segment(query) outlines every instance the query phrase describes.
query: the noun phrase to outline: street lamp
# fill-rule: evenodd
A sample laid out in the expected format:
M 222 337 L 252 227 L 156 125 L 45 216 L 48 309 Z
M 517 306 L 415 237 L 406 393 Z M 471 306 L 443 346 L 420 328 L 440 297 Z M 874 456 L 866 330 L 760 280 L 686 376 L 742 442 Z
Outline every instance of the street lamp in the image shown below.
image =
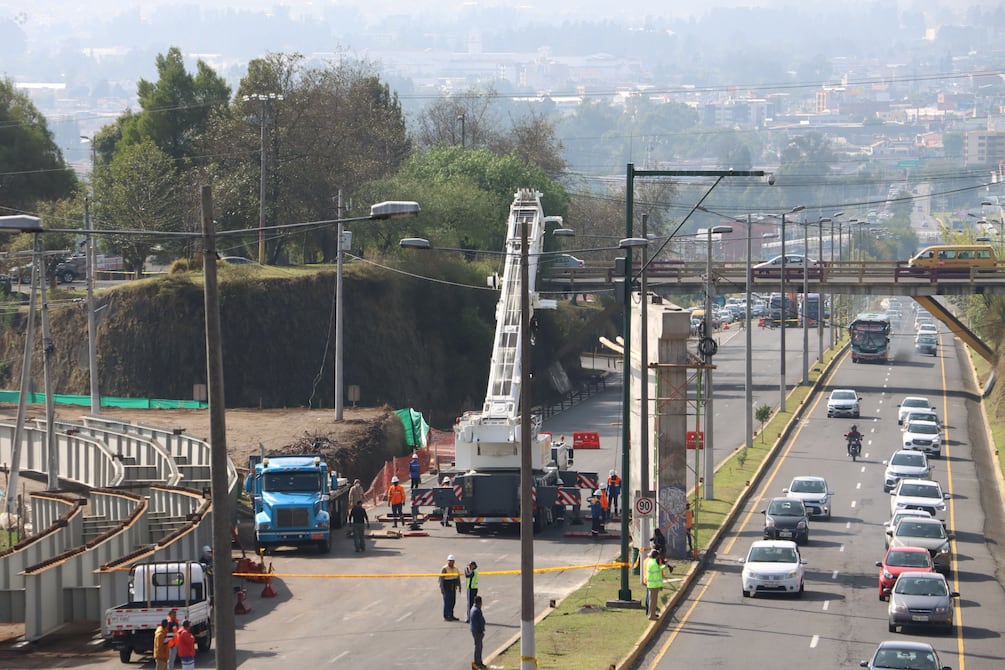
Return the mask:
M 714 471 L 715 465 L 713 451 L 713 403 L 714 403 L 711 359 L 711 355 L 705 355 L 705 361 L 708 366 L 705 372 L 706 379 L 705 388 L 705 433 L 704 448 L 705 456 L 704 460 L 705 476 L 704 497 L 707 501 L 714 499 Z M 727 234 L 733 232 L 733 227 L 726 225 L 709 227 L 706 232 L 707 241 L 705 315 L 703 330 L 704 338 L 710 339 L 712 334 L 712 295 L 714 288 L 711 259 L 712 253 L 712 240 L 715 235 Z
M 780 401 L 780 412 L 786 412 L 786 345 L 787 299 L 785 291 L 786 275 L 786 233 L 785 229 L 786 215 L 802 211 L 805 206 L 799 205 L 781 214 L 781 228 L 780 301 Z
M 343 315 L 343 249 L 344 223 L 357 221 L 382 220 L 417 216 L 420 212 L 419 203 L 412 201 L 386 201 L 372 205 L 369 216 L 337 220 L 337 266 L 336 289 L 336 319 L 334 381 L 334 397 L 335 419 L 339 421 L 343 419 L 344 396 L 343 381 L 344 370 L 343 349 L 344 322 Z
M 95 248 L 93 235 L 91 235 L 92 225 L 89 200 L 85 199 L 86 262 L 87 273 L 86 280 L 86 293 L 87 317 L 89 373 L 89 385 L 91 404 L 91 416 L 100 416 L 100 396 L 98 375 L 96 341 L 96 324 L 94 294 L 95 274 Z M 93 198 L 96 161 L 96 150 L 94 138 L 81 135 L 81 140 L 91 144 L 91 190 Z
M 266 131 L 268 108 L 270 102 L 284 100 L 284 95 L 273 93 L 258 93 L 241 96 L 244 102 L 257 101 L 261 104 L 259 117 L 260 125 L 260 192 L 259 217 L 258 262 L 263 265 L 265 264 L 265 229 L 266 207 L 266 169 L 267 165 L 266 156 Z
M 803 354 L 802 384 L 809 385 L 808 371 L 809 367 L 808 340 L 808 321 L 807 317 L 808 311 L 808 278 L 809 272 L 808 265 L 808 228 L 813 222 L 803 222 L 804 233 L 803 246 L 803 291 L 802 306 Z M 817 325 L 820 341 L 818 349 L 818 358 L 822 356 L 822 320 L 823 298 L 818 285 L 817 300 Z M 831 222 L 831 218 L 821 218 L 816 223 L 818 227 L 818 232 L 822 231 L 822 223 Z M 822 233 L 818 236 L 820 251 L 817 261 L 822 263 Z
M 829 325 L 830 333 L 830 341 L 832 347 L 836 344 L 835 333 L 836 304 L 833 289 L 829 293 L 829 301 L 831 312 Z M 830 223 L 829 252 L 830 261 L 833 266 L 834 259 L 834 225 L 837 219 L 844 216 L 845 211 L 839 211 L 832 215 Z M 840 222 L 838 224 L 840 233 Z M 821 347 L 821 357 L 822 355 L 822 345 Z

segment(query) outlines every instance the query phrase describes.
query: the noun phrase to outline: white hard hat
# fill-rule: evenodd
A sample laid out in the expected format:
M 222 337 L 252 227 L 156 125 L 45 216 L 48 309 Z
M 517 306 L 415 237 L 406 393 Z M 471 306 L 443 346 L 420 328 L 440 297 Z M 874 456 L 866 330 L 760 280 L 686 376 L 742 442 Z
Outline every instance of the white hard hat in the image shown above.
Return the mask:
M 447 558 L 447 561 L 454 561 L 456 560 L 454 555 L 453 554 L 449 554 Z
M 607 486 L 606 482 L 600 484 L 600 488 L 605 490 L 606 488 L 607 490 Z
M 397 476 L 393 476 L 391 482 L 393 483 L 397 483 L 399 482 L 399 478 Z
M 451 480 L 450 479 L 449 477 L 445 476 L 442 481 L 441 484 L 449 484 Z
M 595 496 L 599 496 L 601 495 L 601 491 L 602 490 L 598 489 L 594 491 L 593 495 Z
M 611 469 L 609 474 L 612 476 L 614 476 L 616 473 L 617 472 L 613 469 Z
M 415 453 L 413 453 L 411 457 L 413 459 L 418 459 L 418 455 Z

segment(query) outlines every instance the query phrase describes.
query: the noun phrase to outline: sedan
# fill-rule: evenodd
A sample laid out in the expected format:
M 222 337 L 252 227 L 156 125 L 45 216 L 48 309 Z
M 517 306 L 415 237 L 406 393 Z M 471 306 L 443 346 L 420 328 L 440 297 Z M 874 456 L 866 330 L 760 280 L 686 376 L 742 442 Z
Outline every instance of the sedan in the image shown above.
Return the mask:
M 902 509 L 893 514 L 889 522 L 884 522 L 885 542 L 885 548 L 889 548 L 891 539 L 896 530 L 897 526 L 906 518 L 910 517 L 931 519 L 932 517 L 929 513 L 922 510 L 910 509 Z
M 910 641 L 885 641 L 880 643 L 870 660 L 864 660 L 860 662 L 860 666 L 872 670 L 953 670 L 948 666 L 943 666 L 936 651 L 929 643 Z
M 954 616 L 956 612 L 951 599 L 959 597 L 959 593 L 950 590 L 944 576 L 937 573 L 905 573 L 899 577 L 889 595 L 888 614 L 888 632 L 896 632 L 898 626 L 935 626 L 950 634 L 954 631 L 955 625 Z
M 905 424 L 904 437 L 904 449 L 922 451 L 929 455 L 941 456 L 941 431 L 938 424 L 930 421 L 910 421 Z
M 891 532 L 890 549 L 901 547 L 919 547 L 928 551 L 935 569 L 940 572 L 946 573 L 950 571 L 952 558 L 950 541 L 954 538 L 953 534 L 947 533 L 940 522 L 934 519 L 916 518 L 904 518 Z
M 930 404 L 928 398 L 924 397 L 914 397 L 908 396 L 898 406 L 898 425 L 902 425 L 905 419 L 907 413 L 913 410 L 928 410 L 935 411 L 935 407 Z
M 557 269 L 569 269 L 571 270 L 585 268 L 585 262 L 578 258 L 569 254 L 559 254 L 547 264 L 552 268 Z
M 909 450 L 899 450 L 893 454 L 889 461 L 883 462 L 886 467 L 884 479 L 884 492 L 889 492 L 894 489 L 901 479 L 929 479 L 933 468 L 929 463 L 925 452 Z
M 950 496 L 943 492 L 938 482 L 930 480 L 910 479 L 901 479 L 891 493 L 890 505 L 891 515 L 901 509 L 918 509 L 926 512 L 944 524 L 946 517 L 946 501 Z
M 860 404 L 861 398 L 855 390 L 851 389 L 834 389 L 830 394 L 827 404 L 827 417 L 834 417 L 846 416 L 854 418 L 860 418 Z
M 804 272 L 803 267 L 805 262 L 807 266 L 806 270 L 810 278 L 819 278 L 822 270 L 822 265 L 814 259 L 798 254 L 786 254 L 784 258 L 786 278 L 802 277 Z M 752 267 L 754 277 L 780 277 L 782 268 L 782 256 L 777 256 L 769 260 L 757 264 Z
M 794 593 L 798 596 L 804 592 L 804 579 L 806 560 L 802 558 L 796 544 L 791 541 L 754 541 L 745 559 L 738 560 L 742 565 L 742 597 L 749 597 L 760 592 Z
M 831 515 L 831 497 L 834 493 L 829 488 L 825 479 L 821 477 L 811 476 L 800 476 L 794 478 L 788 487 L 782 490 L 788 497 L 801 500 L 804 504 L 807 514 L 814 517 L 819 516 L 829 521 Z
M 876 566 L 880 568 L 878 583 L 879 601 L 886 601 L 888 591 L 892 589 L 898 576 L 904 572 L 932 572 L 934 567 L 931 557 L 927 549 L 921 547 L 906 546 L 902 547 L 893 547 L 888 550 L 883 560 L 876 562 Z
M 801 500 L 782 497 L 771 499 L 767 508 L 761 512 L 764 516 L 764 539 L 790 539 L 801 545 L 808 544 L 809 540 L 809 525 L 805 506 Z

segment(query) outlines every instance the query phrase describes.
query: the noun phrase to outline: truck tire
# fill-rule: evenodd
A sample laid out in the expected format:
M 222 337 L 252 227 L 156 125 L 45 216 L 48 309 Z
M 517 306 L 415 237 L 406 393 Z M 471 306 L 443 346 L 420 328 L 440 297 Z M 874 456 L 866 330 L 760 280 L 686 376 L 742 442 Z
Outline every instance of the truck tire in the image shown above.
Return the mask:
M 469 523 L 455 522 L 456 529 L 459 534 L 467 534 L 472 532 L 473 524 Z
M 211 648 L 212 640 L 212 625 L 207 623 L 206 634 L 197 638 L 196 639 L 198 652 L 206 652 Z
M 127 646 L 128 647 L 119 647 L 119 657 L 121 662 L 127 664 L 131 661 L 132 648 Z

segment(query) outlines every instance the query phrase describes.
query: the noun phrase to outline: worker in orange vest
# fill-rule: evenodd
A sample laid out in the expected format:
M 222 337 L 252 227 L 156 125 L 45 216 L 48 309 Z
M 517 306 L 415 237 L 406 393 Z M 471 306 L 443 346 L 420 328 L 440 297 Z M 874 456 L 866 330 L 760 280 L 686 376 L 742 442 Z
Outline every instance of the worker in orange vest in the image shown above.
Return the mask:
M 608 487 L 607 483 L 605 482 L 600 484 L 600 503 L 602 511 L 602 519 L 605 524 L 609 519 L 609 512 Z
M 393 523 L 393 527 L 397 527 L 399 519 L 404 527 L 403 507 L 406 497 L 405 489 L 399 483 L 399 478 L 393 475 L 387 495 L 388 502 L 391 507 L 391 512 Z
M 609 507 L 612 514 L 618 514 L 618 505 L 621 492 L 621 478 L 617 475 L 616 471 L 612 469 L 607 482 L 607 490 Z

